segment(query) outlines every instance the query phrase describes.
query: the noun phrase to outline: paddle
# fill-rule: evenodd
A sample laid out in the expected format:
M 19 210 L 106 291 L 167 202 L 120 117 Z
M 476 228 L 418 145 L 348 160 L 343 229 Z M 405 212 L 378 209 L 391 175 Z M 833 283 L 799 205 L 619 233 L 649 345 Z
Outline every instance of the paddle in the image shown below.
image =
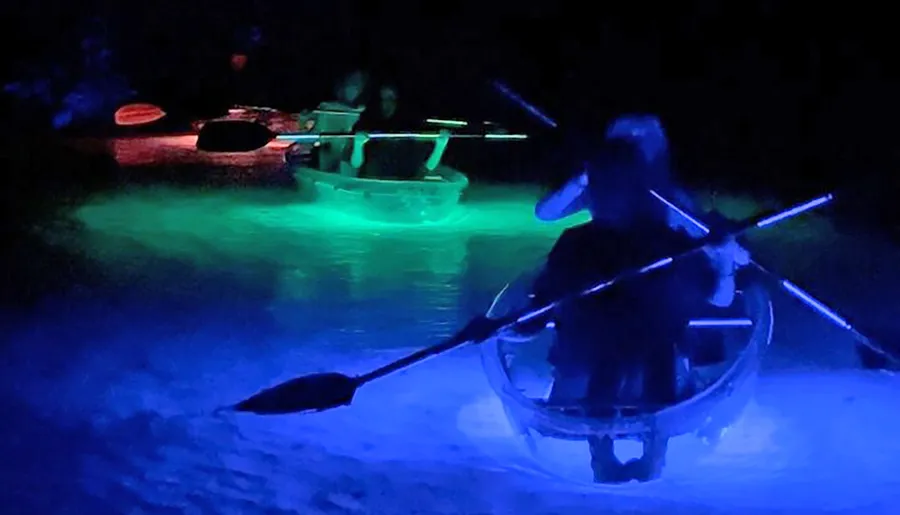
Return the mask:
M 458 127 L 456 128 L 475 126 L 480 125 L 477 123 L 460 120 L 437 118 L 427 118 L 425 121 L 426 124 L 448 127 Z M 494 128 L 500 127 L 497 123 L 489 121 L 484 121 L 479 124 L 487 128 L 495 127 Z
M 134 103 L 121 106 L 114 112 L 114 121 L 117 126 L 137 126 L 150 124 L 164 118 L 167 114 L 163 109 L 155 105 L 147 103 Z
M 598 283 L 584 291 L 576 292 L 544 306 L 527 310 L 497 319 L 476 318 L 457 334 L 441 343 L 415 352 L 363 375 L 353 377 L 334 372 L 322 373 L 299 377 L 264 390 L 232 406 L 221 409 L 265 415 L 284 414 L 326 410 L 351 404 L 357 390 L 367 383 L 427 359 L 468 343 L 481 343 L 500 331 L 530 321 L 550 311 L 564 302 L 595 294 L 621 282 L 667 266 L 682 258 L 700 251 L 707 245 L 718 243 L 729 237 L 736 237 L 753 228 L 764 228 L 823 205 L 831 201 L 833 195 L 826 195 L 775 214 L 755 217 L 736 226 L 734 230 L 726 234 L 711 234 L 701 239 L 693 241 L 684 251 L 620 273 L 612 278 Z
M 210 152 L 250 152 L 264 147 L 273 140 L 292 142 L 304 142 L 313 143 L 333 139 L 352 139 L 356 135 L 352 133 L 318 133 L 276 134 L 259 123 L 243 120 L 217 120 L 205 124 L 199 133 L 196 145 L 199 150 Z M 436 132 L 405 132 L 403 133 L 370 133 L 368 138 L 376 140 L 435 140 L 441 135 Z M 528 139 L 526 134 L 474 133 L 472 134 L 449 134 L 452 139 L 477 139 L 489 141 L 518 141 Z
M 815 311 L 825 319 L 850 332 L 854 339 L 861 345 L 871 350 L 881 356 L 894 365 L 900 365 L 900 356 L 894 354 L 890 351 L 861 333 L 842 316 L 792 282 L 781 277 L 755 261 L 751 261 L 751 265 L 770 277 L 787 293 Z M 548 126 L 554 128 L 558 127 L 557 123 L 539 109 L 529 103 L 502 82 L 494 81 L 492 84 L 495 89 Z M 704 234 L 710 234 L 709 228 L 682 208 L 664 197 L 655 191 L 651 191 L 652 195 Z
M 769 269 L 761 264 L 756 260 L 751 260 L 749 264 L 771 278 L 786 292 L 803 303 L 828 321 L 849 332 L 858 343 L 882 356 L 894 365 L 900 365 L 900 357 L 893 354 L 885 348 L 861 333 L 849 322 L 835 311 L 789 280 L 780 277 Z M 704 234 L 709 234 L 711 231 L 709 227 L 684 209 L 655 191 L 651 191 L 652 195 Z

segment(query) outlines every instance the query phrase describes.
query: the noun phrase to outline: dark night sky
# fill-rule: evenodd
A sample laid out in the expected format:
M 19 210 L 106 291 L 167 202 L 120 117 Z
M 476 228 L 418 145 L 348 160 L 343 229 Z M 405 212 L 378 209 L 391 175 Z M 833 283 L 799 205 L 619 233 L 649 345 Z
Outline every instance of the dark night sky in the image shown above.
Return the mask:
M 146 97 L 191 107 L 211 100 L 210 89 L 229 90 L 227 57 L 235 47 L 235 28 L 257 23 L 264 29 L 265 44 L 253 51 L 244 81 L 257 100 L 288 109 L 308 106 L 328 94 L 335 76 L 351 66 L 368 66 L 400 76 L 401 85 L 425 111 L 438 106 L 457 111 L 492 109 L 500 100 L 482 92 L 489 78 L 503 78 L 562 122 L 569 130 L 602 128 L 608 118 L 629 110 L 661 112 L 676 146 L 676 157 L 683 168 L 703 177 L 728 175 L 744 182 L 776 181 L 789 189 L 817 189 L 816 182 L 834 182 L 850 171 L 880 180 L 897 160 L 892 131 L 898 108 L 895 91 L 896 64 L 891 56 L 889 13 L 852 11 L 847 7 L 766 1 L 739 3 L 700 1 L 663 4 L 627 3 L 596 6 L 587 3 L 511 2 L 475 2 L 414 4 L 410 2 L 229 2 L 200 0 L 138 3 L 95 2 L 93 12 L 67 2 L 52 10 L 44 4 L 17 3 L 19 26 L 33 28 L 6 36 L 18 41 L 14 65 L 70 55 L 78 35 L 73 20 L 97 13 L 105 17 L 121 69 Z

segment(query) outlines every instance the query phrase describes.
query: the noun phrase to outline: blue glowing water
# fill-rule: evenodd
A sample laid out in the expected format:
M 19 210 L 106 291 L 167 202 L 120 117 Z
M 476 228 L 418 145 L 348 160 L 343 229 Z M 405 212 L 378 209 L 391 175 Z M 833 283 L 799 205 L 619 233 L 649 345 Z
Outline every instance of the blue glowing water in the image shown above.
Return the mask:
M 85 226 L 81 232 L 47 234 L 55 243 L 75 249 L 103 267 L 104 274 L 47 300 L 27 318 L 18 321 L 0 359 L 4 414 L 0 444 L 4 513 L 584 513 L 591 510 L 637 513 L 819 512 L 823 508 L 886 514 L 900 501 L 900 440 L 895 435 L 900 417 L 897 377 L 852 368 L 853 352 L 845 335 L 784 297 L 777 297 L 775 341 L 755 400 L 718 449 L 689 471 L 675 467 L 661 483 L 602 491 L 577 490 L 518 470 L 524 464 L 482 373 L 476 349 L 463 349 L 361 389 L 353 407 L 314 416 L 267 418 L 210 416 L 212 409 L 287 378 L 316 371 L 360 372 L 448 335 L 469 316 L 486 308 L 495 292 L 520 271 L 537 264 L 563 226 L 533 222 L 531 211 L 537 192 L 481 192 L 448 223 L 424 227 L 376 226 L 291 202 L 291 193 L 139 189 L 93 200 L 72 214 Z M 828 228 L 802 221 L 806 246 L 827 234 Z

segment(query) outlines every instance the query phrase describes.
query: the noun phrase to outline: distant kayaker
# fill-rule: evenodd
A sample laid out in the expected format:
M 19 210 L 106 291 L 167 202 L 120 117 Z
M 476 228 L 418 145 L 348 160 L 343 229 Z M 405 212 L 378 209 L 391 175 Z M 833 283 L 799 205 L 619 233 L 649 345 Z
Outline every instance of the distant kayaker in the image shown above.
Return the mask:
M 335 89 L 335 99 L 332 101 L 327 101 L 319 103 L 319 109 L 333 111 L 354 113 L 358 115 L 364 111 L 365 107 L 365 92 L 370 80 L 368 73 L 362 70 L 355 70 L 338 80 Z
M 606 420 L 624 412 L 654 412 L 691 395 L 690 383 L 684 380 L 689 370 L 689 358 L 696 349 L 689 348 L 684 337 L 689 321 L 713 304 L 717 286 L 732 277 L 738 265 L 731 246 L 724 244 L 708 247 L 705 252 L 678 261 L 668 269 L 627 281 L 595 296 L 563 304 L 530 327 L 513 328 L 513 332 L 525 334 L 542 329 L 550 319 L 555 322 L 556 340 L 548 358 L 554 369 L 554 383 L 547 403 L 554 409 L 573 410 L 582 415 Z M 543 271 L 533 286 L 534 304 L 543 305 L 634 266 L 638 266 L 686 247 L 691 238 L 666 226 L 667 208 L 649 194 L 653 175 L 634 140 L 610 137 L 586 165 L 587 182 L 583 198 L 593 220 L 565 231 L 552 248 Z M 664 464 L 668 440 L 665 435 L 651 434 L 644 437 L 644 456 L 622 465 L 613 452 L 614 437 L 595 435 L 588 438 L 595 481 L 609 483 L 658 478 Z M 682 374 L 676 372 L 677 364 L 682 364 Z
M 342 77 L 335 87 L 335 100 L 319 103 L 315 126 L 317 132 L 332 133 L 346 133 L 351 131 L 365 109 L 365 92 L 370 80 L 368 74 L 361 70 L 356 70 Z M 342 139 L 325 142 L 318 147 L 318 168 L 324 171 L 338 171 L 341 160 L 349 150 L 352 142 Z
M 368 178 L 403 179 L 420 179 L 436 173 L 449 141 L 449 132 L 443 130 L 432 146 L 413 140 L 386 140 L 370 141 L 369 134 L 375 132 L 387 132 L 400 133 L 416 131 L 423 122 L 412 117 L 407 110 L 400 107 L 397 89 L 389 84 L 384 84 L 379 88 L 376 105 L 366 109 L 353 129 L 355 136 L 349 158 L 350 173 Z

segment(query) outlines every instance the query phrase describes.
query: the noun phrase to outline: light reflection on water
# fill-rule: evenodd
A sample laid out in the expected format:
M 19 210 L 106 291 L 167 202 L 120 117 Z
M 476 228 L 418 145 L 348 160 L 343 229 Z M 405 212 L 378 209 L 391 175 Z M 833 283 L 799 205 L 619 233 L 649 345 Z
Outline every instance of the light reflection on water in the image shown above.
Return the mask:
M 486 471 L 457 414 L 489 395 L 474 349 L 464 350 L 378 382 L 362 391 L 353 407 L 312 417 L 242 418 L 222 422 L 205 416 L 207 410 L 289 377 L 324 369 L 355 373 L 383 364 L 402 350 L 369 353 L 373 348 L 420 347 L 458 328 L 467 316 L 486 308 L 495 291 L 522 271 L 537 264 L 565 225 L 537 223 L 531 212 L 537 191 L 478 188 L 449 222 L 418 227 L 375 225 L 294 201 L 294 193 L 150 188 L 94 199 L 73 214 L 85 227 L 64 241 L 104 267 L 106 281 L 81 298 L 66 298 L 44 305 L 15 337 L 3 356 L 0 381 L 12 394 L 0 398 L 6 414 L 0 452 L 19 468 L 0 477 L 28 513 L 63 512 L 63 508 L 105 513 L 93 504 L 118 512 L 336 512 L 327 502 L 347 502 L 347 491 L 358 492 L 358 512 L 408 513 L 412 506 L 436 506 L 455 500 L 445 513 L 586 513 L 602 504 L 612 512 L 702 512 L 778 506 L 797 512 L 807 506 L 895 506 L 896 493 L 896 383 L 890 377 L 822 372 L 784 373 L 787 367 L 837 354 L 830 362 L 846 363 L 851 350 L 847 337 L 810 314 L 777 298 L 775 347 L 762 377 L 759 399 L 722 453 L 695 474 L 630 494 L 589 496 L 543 491 L 505 471 Z M 476 413 L 475 424 L 503 414 L 496 406 Z
M 535 189 L 482 187 L 445 222 L 414 226 L 376 224 L 313 205 L 296 202 L 293 191 L 216 191 L 145 189 L 98 199 L 82 207 L 74 215 L 87 227 L 87 236 L 77 243 L 88 256 L 102 261 L 118 284 L 127 283 L 177 296 L 200 296 L 196 301 L 214 305 L 224 301 L 216 295 L 238 295 L 261 301 L 280 327 L 301 331 L 332 329 L 355 333 L 403 326 L 419 337 L 444 336 L 467 316 L 484 309 L 494 293 L 523 270 L 537 266 L 562 229 L 583 220 L 576 217 L 564 223 L 548 224 L 533 219 L 533 206 L 538 194 Z M 220 280 L 234 283 L 231 294 L 225 284 L 211 285 L 208 296 L 195 283 L 173 275 L 171 261 L 207 277 L 218 272 Z

